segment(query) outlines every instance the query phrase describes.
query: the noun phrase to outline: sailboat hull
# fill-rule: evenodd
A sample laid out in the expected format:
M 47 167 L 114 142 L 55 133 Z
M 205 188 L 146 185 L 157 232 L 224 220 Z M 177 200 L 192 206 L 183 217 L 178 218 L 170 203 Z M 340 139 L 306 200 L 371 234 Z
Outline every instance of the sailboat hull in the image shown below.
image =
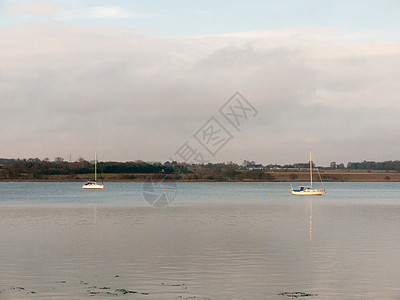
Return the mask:
M 104 185 L 99 184 L 95 183 L 88 183 L 84 185 L 81 187 L 84 189 L 104 189 Z
M 325 191 L 319 190 L 303 191 L 298 191 L 292 190 L 292 195 L 309 196 L 320 196 L 326 193 Z

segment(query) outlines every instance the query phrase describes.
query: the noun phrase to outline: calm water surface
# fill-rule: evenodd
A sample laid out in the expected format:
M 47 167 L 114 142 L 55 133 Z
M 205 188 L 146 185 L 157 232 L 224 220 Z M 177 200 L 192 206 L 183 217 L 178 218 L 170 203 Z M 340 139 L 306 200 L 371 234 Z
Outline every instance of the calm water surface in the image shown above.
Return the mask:
M 322 197 L 296 197 L 290 195 L 290 185 L 286 183 L 179 183 L 176 199 L 166 208 L 155 208 L 143 201 L 140 183 L 107 183 L 105 191 L 83 191 L 80 183 L 0 183 L 0 299 L 262 299 L 290 299 L 295 295 L 302 299 L 400 299 L 400 183 L 337 183 L 325 184 L 328 194 Z M 300 292 L 305 294 L 282 294 Z

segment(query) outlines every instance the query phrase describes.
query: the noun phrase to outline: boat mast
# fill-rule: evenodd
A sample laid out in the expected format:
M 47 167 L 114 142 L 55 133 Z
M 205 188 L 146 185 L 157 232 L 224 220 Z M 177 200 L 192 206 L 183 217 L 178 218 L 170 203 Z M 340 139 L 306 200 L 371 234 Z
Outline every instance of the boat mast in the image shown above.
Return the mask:
M 311 153 L 311 149 L 310 152 L 310 180 L 311 190 L 312 188 L 312 164 Z
M 96 179 L 97 175 L 97 154 L 95 151 L 95 175 L 94 179 L 95 183 L 96 181 L 97 177 Z

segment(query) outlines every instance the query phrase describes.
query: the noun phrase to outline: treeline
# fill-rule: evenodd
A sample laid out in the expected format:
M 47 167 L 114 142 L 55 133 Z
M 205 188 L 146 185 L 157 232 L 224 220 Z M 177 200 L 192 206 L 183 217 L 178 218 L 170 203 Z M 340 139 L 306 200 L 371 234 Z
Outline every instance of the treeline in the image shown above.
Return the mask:
M 16 179 L 23 178 L 42 179 L 47 176 L 54 175 L 68 175 L 87 174 L 94 173 L 94 163 L 81 159 L 75 162 L 69 162 L 65 161 L 61 158 L 57 158 L 53 161 L 46 160 L 42 160 L 35 158 L 31 158 L 29 159 L 0 159 L 0 177 L 3 179 Z M 163 164 L 158 162 L 151 163 L 153 162 L 133 161 L 135 162 L 98 162 L 97 167 L 98 173 L 108 173 L 121 174 L 119 173 L 133 174 L 137 173 L 142 174 L 151 174 L 158 173 L 163 174 L 186 173 L 190 172 L 185 165 L 174 163 L 167 163 Z
M 391 161 L 377 162 L 373 161 L 353 162 L 349 162 L 347 165 L 347 169 L 351 169 L 358 170 L 356 169 L 367 170 L 375 170 L 400 171 L 400 161 L 396 160 L 397 161 Z
M 269 165 L 265 166 L 247 161 L 241 165 L 233 163 L 212 163 L 197 165 L 173 162 L 146 162 L 138 160 L 127 162 L 98 162 L 98 174 L 125 174 L 127 177 L 119 177 L 129 179 L 144 178 L 138 174 L 149 174 L 158 179 L 165 178 L 173 180 L 190 180 L 241 181 L 245 180 L 260 181 L 274 181 L 276 174 L 272 171 L 278 171 L 290 172 L 303 171 L 310 167 L 305 163 L 301 163 L 281 166 L 277 165 Z M 0 159 L 0 179 L 6 180 L 21 179 L 45 179 L 53 175 L 70 175 L 71 180 L 79 175 L 94 173 L 94 163 L 81 158 L 77 161 L 73 162 L 64 161 L 61 157 L 57 157 L 53 162 L 48 159 L 41 160 L 37 158 L 23 159 Z M 400 161 L 388 161 L 382 162 L 365 161 L 361 162 L 348 162 L 347 169 L 352 170 L 375 170 L 400 171 Z M 346 169 L 342 164 L 337 164 L 333 162 L 329 167 L 319 168 L 323 170 Z
M 146 162 L 138 160 L 131 162 L 99 162 L 96 167 L 100 178 L 102 174 L 132 174 L 129 176 L 121 176 L 120 178 L 130 179 L 145 178 L 139 174 L 150 174 L 154 179 L 187 180 L 213 180 L 217 181 L 230 180 L 248 180 L 273 181 L 274 177 L 270 174 L 262 170 L 248 170 L 243 167 L 233 163 L 221 163 L 201 165 L 192 165 L 183 163 L 171 162 L 159 163 L 161 162 Z M 71 180 L 80 174 L 94 174 L 94 163 L 81 159 L 75 162 L 69 162 L 65 161 L 61 158 L 57 158 L 53 161 L 31 158 L 29 159 L 0 159 L 0 179 L 6 180 L 21 179 L 48 179 L 49 176 L 56 175 L 70 175 Z

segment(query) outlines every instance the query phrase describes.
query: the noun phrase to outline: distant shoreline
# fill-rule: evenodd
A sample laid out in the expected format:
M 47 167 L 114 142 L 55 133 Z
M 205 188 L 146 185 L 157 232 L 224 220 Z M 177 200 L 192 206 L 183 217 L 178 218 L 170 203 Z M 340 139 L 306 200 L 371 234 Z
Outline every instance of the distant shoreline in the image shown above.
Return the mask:
M 143 182 L 150 179 L 155 182 L 167 181 L 168 182 L 309 182 L 309 172 L 264 172 L 268 174 L 269 179 L 253 179 L 245 178 L 241 180 L 225 178 L 205 179 L 187 179 L 163 178 L 162 174 L 103 174 L 104 178 L 97 181 L 110 182 Z M 344 171 L 342 172 L 335 171 L 331 172 L 324 171 L 320 173 L 323 182 L 400 182 L 400 172 L 393 172 L 386 171 L 370 172 L 363 170 L 356 172 L 355 171 L 349 172 Z M 6 179 L 0 179 L 0 182 L 85 182 L 92 179 L 86 174 L 80 174 L 76 175 L 52 175 L 45 178 L 28 178 Z M 318 174 L 314 174 L 313 181 L 317 182 L 321 181 Z

